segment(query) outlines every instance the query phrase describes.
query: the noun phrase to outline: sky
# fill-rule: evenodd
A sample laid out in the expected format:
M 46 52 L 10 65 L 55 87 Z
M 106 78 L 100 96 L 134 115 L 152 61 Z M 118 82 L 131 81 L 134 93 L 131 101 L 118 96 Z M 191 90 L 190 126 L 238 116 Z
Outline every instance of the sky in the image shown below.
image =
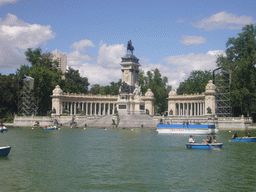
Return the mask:
M 126 53 L 127 42 L 131 40 L 134 47 L 134 54 L 138 59 L 144 72 L 158 68 L 163 76 L 168 77 L 168 85 L 178 89 L 179 83 L 187 79 L 193 70 L 214 70 L 216 66 L 216 57 L 221 54 L 225 55 L 226 43 L 230 37 L 235 37 L 242 32 L 242 27 L 248 24 L 255 24 L 256 16 L 256 0 L 180 0 L 174 1 L 148 0 L 46 0 L 0 0 L 0 74 L 14 73 L 22 65 L 29 64 L 26 60 L 24 53 L 27 49 L 41 47 L 43 52 L 60 53 L 67 53 L 67 67 L 78 69 L 82 77 L 87 77 L 90 84 L 99 84 L 104 87 L 113 81 L 117 82 L 121 77 L 121 59 Z

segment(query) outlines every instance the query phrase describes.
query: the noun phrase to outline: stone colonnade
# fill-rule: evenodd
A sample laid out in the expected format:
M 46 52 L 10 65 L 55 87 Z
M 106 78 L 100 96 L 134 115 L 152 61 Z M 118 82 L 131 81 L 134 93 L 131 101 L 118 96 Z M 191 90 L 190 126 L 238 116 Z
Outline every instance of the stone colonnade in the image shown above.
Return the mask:
M 204 116 L 205 114 L 205 103 L 201 101 L 202 102 L 180 102 L 176 103 L 176 107 L 175 114 L 179 116 Z
M 216 109 L 215 96 L 216 92 L 215 90 L 216 88 L 211 79 L 206 86 L 205 91 L 204 93 L 198 94 L 193 94 L 189 95 L 185 94 L 181 95 L 177 95 L 176 91 L 172 89 L 169 93 L 168 102 L 168 116 L 200 116 L 215 115 L 215 107 Z
M 83 94 L 63 93 L 63 92 L 58 85 L 57 85 L 53 91 L 52 100 L 52 110 L 55 114 L 56 115 L 60 115 L 64 114 L 69 115 L 79 115 L 77 114 L 86 115 L 113 115 L 114 113 L 115 108 L 117 104 L 117 96 L 107 95 L 89 95 Z
M 80 101 L 76 102 L 63 101 L 60 105 L 60 112 L 62 112 L 61 114 L 65 113 L 71 115 L 83 114 L 84 115 L 110 115 L 114 113 L 114 110 L 116 106 L 116 103 L 114 102 L 110 103 L 112 102 L 107 103 L 104 101 L 88 101 L 90 102 Z
M 61 115 L 114 115 L 116 109 L 118 109 L 118 95 L 101 95 L 81 94 L 65 93 L 61 90 L 58 84 L 53 91 L 52 100 L 52 108 L 53 114 L 58 116 Z M 142 101 L 145 105 L 145 108 L 143 110 L 145 114 L 148 111 L 149 116 L 154 114 L 154 96 L 150 89 L 145 95 L 146 96 L 142 96 Z

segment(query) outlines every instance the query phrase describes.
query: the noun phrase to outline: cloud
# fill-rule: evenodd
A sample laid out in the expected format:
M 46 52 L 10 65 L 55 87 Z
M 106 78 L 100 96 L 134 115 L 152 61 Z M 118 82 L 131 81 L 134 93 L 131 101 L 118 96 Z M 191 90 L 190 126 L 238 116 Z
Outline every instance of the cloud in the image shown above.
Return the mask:
M 206 43 L 206 39 L 204 37 L 200 36 L 192 36 L 182 35 L 182 37 L 180 41 L 180 43 L 184 44 L 188 46 L 197 45 L 204 43 Z
M 161 68 L 164 66 L 159 66 L 158 70 L 159 69 L 164 76 L 165 73 L 167 77 L 169 81 L 169 85 L 171 85 L 175 88 L 179 87 L 179 82 L 182 82 L 188 78 L 190 74 L 193 70 L 213 70 L 217 67 L 216 64 L 216 56 L 221 54 L 225 54 L 224 51 L 220 50 L 216 50 L 214 51 L 210 51 L 209 50 L 207 54 L 199 54 L 189 53 L 188 55 L 184 55 L 172 56 L 165 58 L 164 60 L 167 64 L 167 68 Z
M 11 3 L 15 3 L 19 0 L 0 0 L 0 7 L 2 4 Z
M 84 48 L 87 47 L 94 47 L 94 45 L 91 40 L 84 39 L 84 40 L 79 41 L 74 43 L 69 47 L 72 49 L 78 50 L 80 51 L 84 51 Z
M 110 68 L 106 68 L 102 66 L 88 63 L 84 63 L 84 64 L 78 66 L 74 66 L 73 68 L 78 69 L 82 77 L 87 77 L 90 84 L 90 85 L 97 84 L 104 86 L 109 85 L 109 83 L 113 81 L 116 82 L 120 79 L 121 79 L 121 70 L 117 68 L 115 69 Z
M 125 55 L 126 49 L 123 44 L 119 44 L 111 45 L 107 46 L 106 44 L 102 44 L 100 48 L 99 49 L 98 53 L 97 64 L 98 64 L 105 67 L 106 68 L 116 68 L 120 66 L 119 64 L 121 61 L 121 57 L 123 57 Z
M 229 29 L 233 30 L 240 29 L 245 25 L 255 23 L 255 21 L 249 16 L 236 16 L 236 15 L 231 13 L 227 13 L 223 11 L 213 15 L 210 17 L 197 22 L 198 23 L 192 23 L 193 26 L 199 29 L 211 30 L 218 29 Z
M 5 20 L 0 20 L 0 66 L 8 68 L 16 68 L 23 64 L 28 64 L 26 60 L 23 52 L 28 48 L 34 48 L 41 44 L 46 44 L 48 40 L 53 39 L 55 35 L 52 31 L 50 26 L 45 26 L 38 24 L 29 24 L 19 19 L 15 15 L 8 13 Z
M 79 70 L 81 76 L 87 77 L 91 85 L 95 84 L 99 84 L 103 86 L 109 85 L 109 83 L 113 81 L 117 82 L 121 77 L 121 65 L 120 67 L 121 57 L 125 56 L 126 47 L 122 44 L 107 45 L 102 41 L 100 41 L 98 53 L 98 57 L 94 57 L 88 50 L 84 50 L 84 47 L 89 46 L 94 47 L 94 44 L 89 40 L 81 40 L 83 41 L 76 42 L 72 44 L 71 48 L 76 50 L 67 55 L 67 65 Z
M 82 54 L 78 51 L 76 51 L 78 50 L 74 51 L 68 54 L 67 58 L 67 62 L 69 66 L 78 66 L 83 63 L 86 62 L 94 60 L 90 57 L 90 56 Z

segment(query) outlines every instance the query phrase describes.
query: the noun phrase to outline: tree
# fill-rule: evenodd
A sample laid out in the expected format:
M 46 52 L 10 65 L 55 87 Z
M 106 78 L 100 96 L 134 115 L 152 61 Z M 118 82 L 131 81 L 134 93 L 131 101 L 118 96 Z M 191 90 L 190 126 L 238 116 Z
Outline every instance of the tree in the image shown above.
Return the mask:
M 15 75 L 13 74 L 9 74 L 8 76 L 0 74 L 0 116 L 0 120 L 4 122 L 7 121 L 8 121 L 8 117 L 9 117 L 13 118 L 14 112 L 15 114 L 18 110 L 18 81 L 15 79 Z
M 102 87 L 101 86 L 100 93 L 101 94 L 106 95 L 110 94 L 108 95 L 118 95 L 119 93 L 119 89 L 121 85 L 122 81 L 120 78 L 118 82 L 110 82 L 110 85 L 109 85 Z
M 240 114 L 234 114 L 239 115 L 243 114 L 248 116 L 256 113 L 256 70 L 255 66 L 256 62 L 256 26 L 251 24 L 252 25 L 247 25 L 242 29 L 242 33 L 239 33 L 237 38 L 232 37 L 227 41 L 226 46 L 227 47 L 226 52 L 226 56 L 220 55 L 217 59 L 217 65 L 222 68 L 226 70 L 232 70 L 231 98 L 231 103 L 234 108 L 240 108 Z
M 190 94 L 201 93 L 205 91 L 205 87 L 210 79 L 212 79 L 212 74 L 210 70 L 209 71 L 205 70 L 206 71 L 197 70 L 199 71 L 192 71 L 189 76 L 188 79 L 183 82 L 181 82 L 177 90 L 177 94 L 179 95 L 184 94 Z
M 38 114 L 41 115 L 46 115 L 48 111 L 52 110 L 51 109 L 51 98 L 52 92 L 56 85 L 64 86 L 64 82 L 61 78 L 61 76 L 62 72 L 58 69 L 56 67 L 56 62 L 53 62 L 51 53 L 45 53 L 43 54 L 41 49 L 39 48 L 33 50 L 29 48 L 25 54 L 27 58 L 26 59 L 31 63 L 31 67 L 29 68 L 29 72 L 27 73 L 28 69 L 28 66 L 21 66 L 21 68 L 17 70 L 17 74 L 20 75 L 25 74 L 30 76 L 35 79 L 34 80 L 34 88 L 33 92 L 37 102 L 38 108 Z
M 78 94 L 83 93 L 87 94 L 88 92 L 88 86 L 90 85 L 87 77 L 81 77 L 79 71 L 80 70 L 76 70 L 70 67 L 69 67 L 67 71 L 66 70 L 65 78 L 65 82 L 66 82 L 63 88 L 64 93 L 65 92 L 78 93 Z
M 156 69 L 151 71 L 147 71 L 147 76 L 144 76 L 144 72 L 142 71 L 139 72 L 139 84 L 143 93 L 143 94 L 150 88 L 154 94 L 155 100 L 155 112 L 159 114 L 163 114 L 163 112 L 167 110 L 168 107 L 167 104 L 168 91 L 169 89 L 170 91 L 171 87 L 166 85 L 168 82 L 168 78 L 166 77 L 162 77 L 162 76 L 159 70 L 156 67 Z
M 95 95 L 100 94 L 100 92 L 101 86 L 99 84 L 96 84 L 92 85 L 92 86 L 89 92 L 89 93 Z

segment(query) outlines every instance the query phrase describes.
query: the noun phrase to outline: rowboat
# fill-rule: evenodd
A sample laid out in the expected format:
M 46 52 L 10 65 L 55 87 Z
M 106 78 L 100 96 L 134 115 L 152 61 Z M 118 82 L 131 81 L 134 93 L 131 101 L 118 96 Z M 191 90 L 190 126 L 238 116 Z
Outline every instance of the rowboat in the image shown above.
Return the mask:
M 164 133 L 181 134 L 208 134 L 206 135 L 212 134 L 216 134 L 218 131 L 215 126 L 214 124 L 207 125 L 195 124 L 158 124 L 157 126 L 157 130 L 155 130 L 159 133 Z
M 59 128 L 58 129 L 55 125 L 54 127 L 45 127 L 44 130 L 58 130 Z
M 4 133 L 2 132 L 7 131 L 7 128 L 4 126 L 0 126 L 0 133 Z
M 0 156 L 8 156 L 9 152 L 10 152 L 11 148 L 10 146 L 6 146 L 4 147 L 0 147 Z
M 244 142 L 256 142 L 256 137 L 238 137 L 234 139 L 231 139 L 231 141 Z
M 186 146 L 188 149 L 205 149 L 209 150 L 214 149 L 212 148 L 218 149 L 222 148 L 223 144 L 224 143 L 214 143 L 210 144 L 200 143 L 187 143 Z

